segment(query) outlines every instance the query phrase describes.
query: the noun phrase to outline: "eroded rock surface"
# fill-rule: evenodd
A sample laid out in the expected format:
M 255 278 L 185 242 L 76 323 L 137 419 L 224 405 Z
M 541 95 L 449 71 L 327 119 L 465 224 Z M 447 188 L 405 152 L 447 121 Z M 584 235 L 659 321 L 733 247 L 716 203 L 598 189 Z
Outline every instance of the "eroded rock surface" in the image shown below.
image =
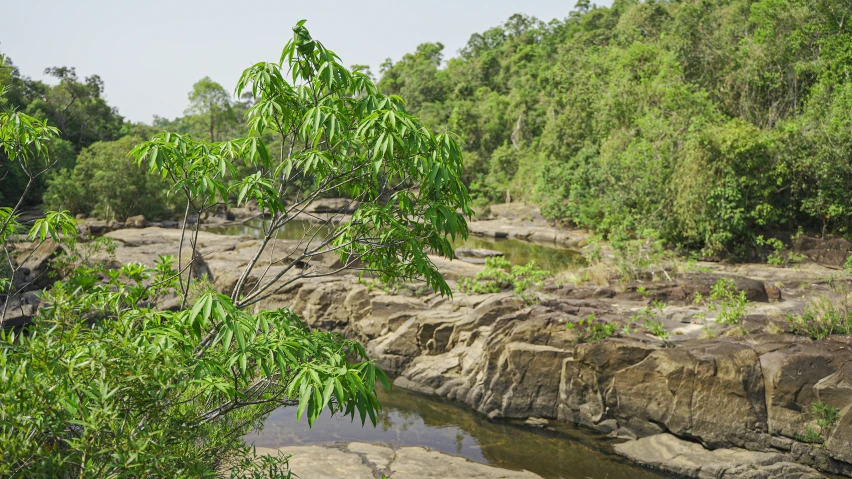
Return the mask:
M 687 300 L 692 292 L 705 290 L 718 276 L 704 272 L 665 283 L 654 283 L 641 290 L 578 285 L 552 285 L 529 306 L 510 292 L 486 295 L 456 293 L 452 300 L 431 294 L 393 294 L 361 284 L 354 275 L 343 274 L 295 281 L 266 298 L 257 308 L 289 307 L 313 328 L 338 331 L 362 342 L 371 356 L 395 377 L 398 386 L 462 401 L 491 417 L 535 418 L 573 422 L 624 438 L 644 438 L 666 434 L 689 441 L 689 460 L 699 466 L 679 473 L 701 477 L 802 477 L 794 465 L 773 465 L 791 461 L 828 472 L 852 476 L 852 339 L 841 336 L 818 342 L 784 333 L 784 314 L 800 312 L 806 303 L 804 288 L 820 288 L 820 271 L 810 267 L 799 271 L 776 269 L 784 281 L 771 281 L 774 269 L 741 266 L 721 272 L 752 298 L 744 324 L 745 334 L 734 336 L 709 313 L 706 325 L 717 337 L 701 340 L 704 329 L 695 319 L 704 312 Z M 202 232 L 197 239 L 203 265 L 219 291 L 229 294 L 259 243 L 247 237 L 220 236 Z M 577 344 L 578 330 L 565 327 L 593 314 L 598 321 L 617 324 L 621 332 L 653 299 L 671 300 L 657 318 L 672 337 L 664 342 L 642 330 L 587 344 Z M 117 240 L 116 259 L 121 262 L 139 261 L 153 266 L 158 254 L 177 253 L 180 231 L 160 228 L 115 230 L 108 235 Z M 736 449 L 726 460 L 745 457 L 768 475 L 733 476 L 734 469 L 712 469 L 718 458 L 707 454 Z M 830 405 L 840 412 L 837 423 L 821 431 L 811 410 L 817 400 Z M 436 259 L 450 281 L 461 276 L 472 276 L 482 267 L 468 263 Z M 284 271 L 264 255 L 247 283 L 249 288 Z M 819 434 L 825 445 L 804 443 L 798 439 L 810 429 Z M 317 259 L 323 265 L 333 268 L 335 257 Z M 763 457 L 783 457 L 784 461 L 764 462 Z M 737 470 L 751 475 L 751 465 Z M 706 470 L 729 475 L 706 476 Z M 750 456 L 744 450 L 772 456 Z
M 654 468 L 691 478 L 740 479 L 820 479 L 825 477 L 812 468 L 796 463 L 787 455 L 775 452 L 756 452 L 738 448 L 727 448 L 710 451 L 698 444 L 679 439 L 669 434 L 660 434 L 616 445 L 616 452 L 638 463 Z
M 380 479 L 382 476 L 415 479 L 541 479 L 538 475 L 525 471 L 512 471 L 470 461 L 466 459 L 431 450 L 424 447 L 405 447 L 393 448 L 387 445 L 363 443 L 343 443 L 327 446 L 287 446 L 280 450 L 286 454 L 293 454 L 289 461 L 291 470 L 302 479 Z M 257 447 L 258 454 L 278 455 L 278 450 Z

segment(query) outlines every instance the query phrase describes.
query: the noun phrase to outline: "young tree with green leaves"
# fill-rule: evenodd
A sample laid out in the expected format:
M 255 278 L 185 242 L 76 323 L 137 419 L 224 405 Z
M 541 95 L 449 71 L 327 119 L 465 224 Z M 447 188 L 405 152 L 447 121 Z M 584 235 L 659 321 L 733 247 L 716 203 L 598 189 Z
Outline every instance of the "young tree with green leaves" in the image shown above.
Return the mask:
M 236 119 L 231 106 L 231 97 L 223 87 L 208 77 L 204 77 L 193 85 L 192 90 L 189 94 L 189 105 L 184 114 L 196 116 L 206 126 L 210 143 L 221 139 L 221 133 L 225 124 L 235 123 Z
M 257 459 L 240 438 L 275 408 L 291 403 L 313 423 L 324 409 L 376 422 L 376 380 L 388 386 L 384 374 L 369 360 L 361 346 L 336 334 L 310 331 L 289 310 L 254 310 L 281 288 L 296 281 L 354 268 L 386 280 L 422 278 L 444 295 L 451 292 L 426 252 L 452 257 L 452 238 L 467 235 L 468 194 L 461 180 L 461 154 L 451 136 L 432 134 L 406 112 L 402 99 L 381 95 L 366 75 L 343 68 L 335 54 L 313 39 L 300 21 L 277 63 L 257 63 L 243 73 L 237 91 L 250 90 L 255 102 L 249 113 L 250 137 L 221 143 L 200 142 L 188 135 L 164 133 L 134 149 L 135 158 L 172 184 L 185 201 L 185 216 L 200 216 L 212 208 L 255 200 L 270 216 L 270 225 L 255 255 L 227 295 L 208 291 L 190 302 L 191 271 L 198 255 L 197 224 L 190 230 L 186 220 L 177 259 L 163 255 L 153 267 L 133 264 L 114 269 L 85 261 L 43 295 L 41 310 L 24 336 L 7 331 L 0 336 L 0 403 L 0 447 L 4 452 L 0 475 L 14 477 L 264 477 L 264 471 L 276 469 L 274 477 L 289 477 L 285 459 Z M 308 215 L 306 205 L 331 192 L 343 193 L 361 204 L 350 217 Z M 297 217 L 314 221 L 302 241 L 280 245 L 275 233 Z M 67 217 L 53 220 L 33 233 L 43 239 L 74 221 Z M 162 301 L 175 292 L 184 302 L 179 311 L 160 311 Z M 277 134 L 283 146 L 272 155 L 259 135 Z M 296 192 L 297 201 L 285 202 L 294 189 L 306 184 L 311 188 Z M 322 255 L 338 257 L 331 267 L 318 261 Z M 236 166 L 241 162 L 255 172 L 242 176 Z

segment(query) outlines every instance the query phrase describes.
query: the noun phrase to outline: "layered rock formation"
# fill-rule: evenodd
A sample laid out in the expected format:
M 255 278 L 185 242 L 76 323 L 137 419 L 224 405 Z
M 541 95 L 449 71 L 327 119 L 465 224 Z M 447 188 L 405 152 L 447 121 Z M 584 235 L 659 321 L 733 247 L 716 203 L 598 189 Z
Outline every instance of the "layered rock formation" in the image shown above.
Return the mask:
M 534 304 L 525 304 L 511 293 L 472 295 L 457 293 L 452 300 L 433 295 L 417 296 L 410 290 L 393 295 L 360 283 L 353 275 L 337 275 L 293 282 L 257 307 L 289 307 L 312 328 L 339 331 L 362 342 L 370 354 L 388 371 L 396 375 L 395 385 L 465 402 L 490 417 L 556 419 L 576 423 L 623 438 L 659 438 L 621 447 L 621 453 L 637 459 L 646 456 L 642 448 L 675 449 L 644 461 L 650 465 L 693 477 L 818 477 L 810 467 L 852 477 L 852 339 L 840 336 L 818 342 L 783 332 L 785 313 L 800 311 L 812 289 L 826 288 L 818 279 L 825 271 L 800 270 L 778 282 L 768 281 L 773 272 L 765 268 L 746 277 L 723 271 L 751 298 L 744 335 L 726 336 L 724 326 L 709 322 L 718 337 L 701 340 L 703 328 L 694 321 L 701 310 L 688 300 L 695 291 L 704 292 L 722 275 L 698 272 L 669 282 L 619 288 L 550 284 Z M 202 233 L 198 240 L 202 266 L 220 291 L 229 293 L 242 266 L 248 262 L 258 243 L 255 239 Z M 624 325 L 653 298 L 669 302 L 658 318 L 673 338 L 666 343 L 643 332 L 577 345 L 578 331 L 565 326 L 591 314 L 603 321 Z M 153 263 L 159 253 L 176 252 L 179 231 L 150 228 L 120 230 L 108 234 L 118 242 L 117 261 Z M 839 411 L 840 421 L 821 431 L 811 411 L 815 402 L 827 403 Z M 438 263 L 449 279 L 476 274 L 480 266 L 457 261 Z M 276 273 L 277 265 L 264 266 L 262 260 L 254 281 Z M 810 444 L 800 440 L 810 428 L 825 444 Z M 743 468 L 707 466 L 743 457 Z M 330 266 L 336 258 L 324 258 Z

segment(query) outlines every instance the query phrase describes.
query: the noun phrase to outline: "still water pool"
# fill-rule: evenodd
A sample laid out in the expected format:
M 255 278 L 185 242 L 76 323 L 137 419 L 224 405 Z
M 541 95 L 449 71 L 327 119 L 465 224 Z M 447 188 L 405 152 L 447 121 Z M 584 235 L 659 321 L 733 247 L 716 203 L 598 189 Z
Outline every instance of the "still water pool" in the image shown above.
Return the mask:
M 585 260 L 579 252 L 565 248 L 560 248 L 555 245 L 548 246 L 512 239 L 495 239 L 479 237 L 471 235 L 465 240 L 460 239 L 453 244 L 457 248 L 478 248 L 495 250 L 503 253 L 512 264 L 522 265 L 534 260 L 538 267 L 553 272 L 572 271 L 583 265 Z M 218 226 L 204 226 L 205 231 L 218 234 L 233 235 L 247 235 L 257 238 L 263 237 L 264 233 L 263 227 L 269 224 L 268 220 L 254 219 L 238 225 Z M 323 237 L 329 230 L 324 226 L 316 226 L 305 220 L 293 220 L 278 232 L 277 239 L 286 240 L 301 240 L 307 232 L 312 235 L 319 229 L 318 237 Z
M 295 445 L 322 444 L 337 442 L 361 442 L 382 443 L 400 446 L 424 446 L 446 453 L 507 469 L 532 471 L 547 479 L 657 479 L 669 476 L 635 466 L 612 453 L 610 440 L 601 435 L 565 425 L 556 425 L 556 430 L 535 429 L 514 421 L 494 421 L 459 403 L 426 396 L 399 388 L 395 388 L 389 393 L 381 391 L 379 399 L 383 407 L 376 428 L 369 424 L 362 427 L 359 420 L 354 422 L 347 417 L 321 417 L 311 429 L 305 420 L 297 423 L 295 407 L 281 408 L 270 415 L 261 431 L 246 436 L 246 440 L 260 447 L 284 448 Z
M 494 421 L 460 403 L 422 395 L 395 387 L 391 392 L 380 391 L 379 398 L 383 408 L 375 427 L 342 417 L 331 417 L 326 413 L 310 428 L 306 420 L 296 422 L 296 408 L 285 407 L 273 412 L 267 419 L 262 430 L 245 436 L 246 440 L 260 447 L 280 448 L 288 446 L 340 442 L 361 442 L 382 443 L 400 446 L 423 446 L 446 453 L 465 457 L 471 460 L 513 470 L 528 470 L 548 479 L 654 479 L 670 477 L 632 464 L 611 452 L 612 440 L 593 432 L 558 423 L 552 423 L 553 430 L 531 428 L 518 421 Z M 574 251 L 508 239 L 496 240 L 471 236 L 456 243 L 455 247 L 482 248 L 502 251 L 513 265 L 534 261 L 542 268 L 555 272 L 575 269 L 583 263 L 583 257 Z M 206 227 L 207 231 L 220 234 L 262 237 L 264 224 L 259 218 L 239 225 Z M 284 240 L 299 240 L 312 226 L 308 221 L 293 221 L 279 232 L 278 238 Z

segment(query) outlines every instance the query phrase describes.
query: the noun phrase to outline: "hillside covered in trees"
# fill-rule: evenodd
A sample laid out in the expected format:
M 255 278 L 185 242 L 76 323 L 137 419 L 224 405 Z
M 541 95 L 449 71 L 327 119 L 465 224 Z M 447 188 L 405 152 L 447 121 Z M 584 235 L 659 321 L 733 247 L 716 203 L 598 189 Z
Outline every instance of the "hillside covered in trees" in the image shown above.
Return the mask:
M 849 25 L 852 4 L 839 0 L 618 0 L 608 9 L 581 0 L 565 19 L 547 22 L 517 14 L 498 27 L 471 36 L 467 45 L 451 58 L 441 43 L 425 43 L 399 61 L 387 60 L 380 69 L 379 89 L 405 98 L 408 110 L 434 130 L 457 134 L 464 149 L 465 178 L 480 212 L 490 204 L 521 200 L 539 204 L 548 218 L 616 237 L 658 235 L 673 246 L 717 256 L 744 257 L 759 236 L 787 239 L 800 232 L 845 235 L 852 233 L 852 199 L 848 193 L 852 178 L 852 30 Z M 129 124 L 102 99 L 103 84 L 96 75 L 80 81 L 72 68 L 48 68 L 60 81 L 56 87 L 28 79 L 12 68 L 0 71 L 0 83 L 9 89 L 4 102 L 59 127 L 63 138 L 52 147 L 59 171 L 38 179 L 32 190 L 50 207 L 103 216 L 159 215 L 171 209 L 158 180 L 142 173 L 125 175 L 105 167 L 117 161 L 133 162 L 120 152 L 164 129 L 218 142 L 245 134 L 244 112 L 252 105 L 205 77 L 190 92 L 186 116 L 172 120 L 156 119 L 153 125 Z M 27 181 L 13 169 L 4 180 L 1 202 L 17 197 Z M 270 150 L 282 147 L 270 136 Z
M 612 8 L 596 8 L 581 0 L 566 20 L 547 23 L 517 14 L 500 27 L 472 35 L 466 47 L 444 64 L 441 43 L 425 44 L 399 61 L 383 64 L 380 88 L 405 97 L 409 109 L 432 127 L 458 133 L 465 148 L 466 180 L 480 204 L 520 199 L 540 203 L 547 216 L 610 234 L 635 235 L 652 228 L 673 245 L 732 255 L 753 242 L 757 235 L 791 235 L 800 230 L 848 235 L 852 226 L 852 162 L 852 84 L 849 77 L 852 66 L 852 4 L 839 0 L 706 0 L 660 1 L 615 0 Z

